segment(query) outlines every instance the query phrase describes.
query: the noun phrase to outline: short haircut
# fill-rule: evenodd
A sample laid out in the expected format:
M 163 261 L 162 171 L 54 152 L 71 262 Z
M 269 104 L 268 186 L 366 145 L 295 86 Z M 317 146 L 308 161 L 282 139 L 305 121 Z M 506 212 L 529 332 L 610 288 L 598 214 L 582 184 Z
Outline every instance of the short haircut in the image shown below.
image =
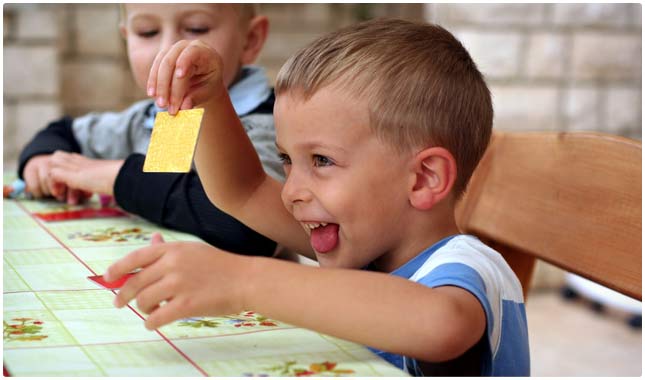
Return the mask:
M 493 109 L 490 92 L 481 74 L 465 48 L 452 34 L 440 26 L 393 19 L 375 19 L 350 26 L 319 38 L 299 51 L 284 64 L 277 77 L 276 94 L 291 92 L 308 100 L 320 89 L 331 84 L 349 92 L 354 96 L 367 99 L 371 128 L 377 136 L 400 152 L 434 146 L 444 147 L 455 157 L 458 174 L 452 191 L 459 197 L 463 193 L 474 170 L 486 149 L 492 132 Z

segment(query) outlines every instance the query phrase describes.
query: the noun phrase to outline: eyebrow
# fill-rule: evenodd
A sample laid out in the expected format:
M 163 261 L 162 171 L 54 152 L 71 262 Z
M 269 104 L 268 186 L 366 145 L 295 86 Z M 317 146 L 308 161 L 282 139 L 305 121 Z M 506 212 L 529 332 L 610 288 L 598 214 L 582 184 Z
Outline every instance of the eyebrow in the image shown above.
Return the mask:
M 218 8 L 218 12 L 213 12 L 209 10 L 203 9 L 190 9 L 176 13 L 176 19 L 180 19 L 191 16 L 197 14 L 203 14 L 209 17 L 217 17 L 219 13 L 220 8 Z M 133 21 L 140 19 L 156 19 L 157 15 L 153 13 L 140 12 L 138 13 L 132 13 L 134 14 L 127 19 Z
M 127 21 L 135 21 L 141 19 L 153 19 L 154 17 L 154 15 L 149 13 L 141 13 L 143 12 L 136 13 L 132 13 L 132 12 L 128 14 Z
M 312 150 L 317 148 L 321 148 L 332 151 L 338 153 L 344 154 L 348 153 L 348 150 L 339 146 L 330 145 L 314 141 L 312 142 L 306 142 L 297 146 L 305 149 Z M 276 148 L 280 151 L 287 151 L 281 147 L 277 140 L 276 140 L 275 144 Z

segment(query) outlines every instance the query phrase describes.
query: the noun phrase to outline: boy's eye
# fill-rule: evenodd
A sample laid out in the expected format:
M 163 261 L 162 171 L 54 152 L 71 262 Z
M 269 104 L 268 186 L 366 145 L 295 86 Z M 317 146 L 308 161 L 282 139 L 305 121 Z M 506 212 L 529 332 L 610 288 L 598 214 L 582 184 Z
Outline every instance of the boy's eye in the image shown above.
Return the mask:
M 289 165 L 291 164 L 291 160 L 289 156 L 288 155 L 283 153 L 279 153 L 278 156 L 279 160 L 281 161 L 283 165 Z
M 143 31 L 137 32 L 137 35 L 140 37 L 145 38 L 149 38 L 153 37 L 158 34 L 158 30 L 146 30 L 148 31 Z
M 326 166 L 330 166 L 334 165 L 334 162 L 326 156 L 314 154 L 313 157 L 314 166 L 319 167 Z
M 192 28 L 186 28 L 185 31 L 191 34 L 205 34 L 209 32 L 209 28 L 205 27 L 196 27 Z

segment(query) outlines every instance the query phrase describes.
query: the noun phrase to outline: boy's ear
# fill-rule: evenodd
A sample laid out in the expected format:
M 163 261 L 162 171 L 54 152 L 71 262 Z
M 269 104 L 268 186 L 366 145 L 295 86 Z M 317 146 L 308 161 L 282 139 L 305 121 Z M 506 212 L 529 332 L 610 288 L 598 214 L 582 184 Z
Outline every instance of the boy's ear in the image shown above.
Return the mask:
M 420 210 L 429 210 L 436 204 L 447 197 L 451 195 L 457 174 L 456 162 L 453 156 L 447 149 L 440 147 L 432 147 L 421 151 L 413 158 L 413 169 L 411 174 L 413 175 L 413 185 L 410 192 L 409 197 L 412 206 Z
M 269 23 L 267 16 L 259 15 L 253 18 L 249 23 L 247 31 L 246 40 L 243 52 L 241 58 L 243 65 L 251 64 L 256 60 L 262 49 L 268 35 Z

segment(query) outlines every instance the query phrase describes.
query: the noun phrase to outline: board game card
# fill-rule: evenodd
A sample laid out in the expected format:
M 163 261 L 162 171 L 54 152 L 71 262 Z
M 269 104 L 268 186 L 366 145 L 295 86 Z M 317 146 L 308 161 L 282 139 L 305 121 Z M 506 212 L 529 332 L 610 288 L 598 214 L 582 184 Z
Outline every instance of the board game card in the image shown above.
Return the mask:
M 87 208 L 76 210 L 70 210 L 54 212 L 47 212 L 33 213 L 33 215 L 46 222 L 67 221 L 81 219 L 106 218 L 111 217 L 120 217 L 127 216 L 127 213 L 119 209 L 107 207 L 100 208 Z
M 172 116 L 166 112 L 158 112 L 156 115 L 150 141 L 143 168 L 143 172 L 188 172 L 190 171 L 204 109 L 191 109 L 179 111 L 176 116 Z
M 131 277 L 137 273 L 129 273 L 118 279 L 114 281 L 110 282 L 105 281 L 103 275 L 89 276 L 87 278 L 107 289 L 112 290 L 121 288 L 127 280 Z

